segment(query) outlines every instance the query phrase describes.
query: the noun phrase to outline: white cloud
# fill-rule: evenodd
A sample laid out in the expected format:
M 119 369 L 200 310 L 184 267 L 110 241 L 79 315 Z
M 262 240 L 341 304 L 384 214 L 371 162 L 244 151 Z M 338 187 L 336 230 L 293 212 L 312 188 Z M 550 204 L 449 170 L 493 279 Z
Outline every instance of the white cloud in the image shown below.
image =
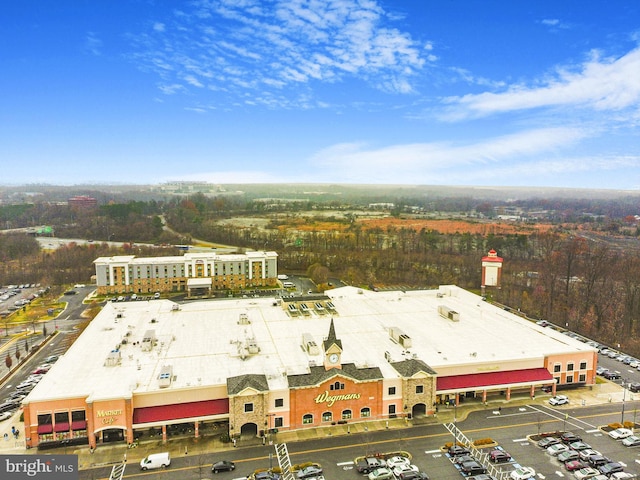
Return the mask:
M 620 110 L 630 107 L 636 109 L 640 102 L 640 49 L 636 48 L 620 58 L 601 58 L 595 51 L 589 60 L 574 68 L 568 67 L 559 68 L 551 77 L 541 82 L 542 86 L 511 85 L 504 93 L 491 93 L 471 94 L 460 97 L 450 97 L 444 100 L 448 106 L 441 118 L 449 120 L 457 120 L 481 117 L 498 113 L 545 107 L 571 106 L 596 110 Z
M 472 144 L 432 143 L 423 143 L 396 145 L 375 149 L 367 149 L 365 144 L 357 143 L 348 143 L 335 145 L 315 154 L 310 161 L 314 164 L 329 168 L 338 168 L 355 172 L 362 172 L 372 170 L 393 171 L 405 176 L 409 173 L 423 170 L 436 171 L 464 166 L 471 168 L 485 165 L 489 167 L 499 167 L 503 164 L 553 151 L 570 146 L 589 135 L 587 131 L 569 128 L 544 128 L 503 136 Z
M 257 95 L 260 87 L 305 89 L 304 94 L 310 94 L 319 82 L 338 82 L 349 77 L 361 80 L 372 87 L 396 94 L 404 94 L 416 91 L 413 83 L 416 73 L 427 63 L 437 61 L 433 44 L 414 40 L 409 34 L 392 27 L 392 23 L 400 18 L 389 15 L 375 0 L 276 0 L 272 2 L 199 0 L 192 3 L 193 9 L 174 12 L 174 18 L 153 22 L 150 31 L 137 37 L 138 51 L 133 57 L 140 62 L 141 68 L 151 69 L 168 83 L 182 83 L 186 89 L 206 83 L 211 91 L 225 91 L 244 100 L 245 95 Z M 204 71 L 208 76 L 206 82 L 201 77 Z
M 102 52 L 101 51 L 103 44 L 102 40 L 98 38 L 96 33 L 92 32 L 88 32 L 85 39 L 84 50 L 96 56 L 100 56 Z

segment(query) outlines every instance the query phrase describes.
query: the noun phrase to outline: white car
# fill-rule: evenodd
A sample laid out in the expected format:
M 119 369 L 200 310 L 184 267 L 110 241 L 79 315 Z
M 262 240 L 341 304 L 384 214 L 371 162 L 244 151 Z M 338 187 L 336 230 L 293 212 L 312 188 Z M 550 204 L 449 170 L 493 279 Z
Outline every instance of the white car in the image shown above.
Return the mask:
M 586 467 L 575 471 L 574 474 L 577 480 L 586 480 L 596 476 L 600 474 L 600 473 L 597 469 L 590 467 Z
M 567 404 L 569 403 L 569 400 L 567 396 L 563 395 L 557 395 L 549 399 L 549 404 L 553 406 L 557 406 Z
M 521 467 L 511 472 L 510 477 L 513 480 L 527 480 L 535 476 L 536 474 L 535 470 L 530 467 Z
M 386 460 L 387 466 L 388 468 L 392 469 L 399 466 L 406 466 L 410 465 L 410 459 L 406 457 L 400 456 L 395 456 L 391 457 Z
M 632 447 L 640 445 L 640 436 L 634 435 L 632 435 L 622 440 L 622 444 L 627 447 Z
M 624 428 L 619 428 L 609 432 L 609 436 L 614 439 L 618 440 L 619 439 L 623 439 L 629 437 L 633 435 L 633 433 L 630 429 Z
M 417 466 L 413 465 L 399 465 L 392 469 L 392 471 L 396 478 L 400 478 L 404 475 L 411 472 L 419 472 L 419 468 Z
M 11 411 L 8 411 L 0 413 L 0 421 L 3 421 L 8 419 L 12 417 L 13 416 L 13 412 Z
M 552 445 L 546 449 L 547 453 L 548 453 L 553 456 L 556 456 L 561 453 L 565 452 L 569 450 L 569 446 L 562 443 L 558 443 L 560 444 L 556 444 Z

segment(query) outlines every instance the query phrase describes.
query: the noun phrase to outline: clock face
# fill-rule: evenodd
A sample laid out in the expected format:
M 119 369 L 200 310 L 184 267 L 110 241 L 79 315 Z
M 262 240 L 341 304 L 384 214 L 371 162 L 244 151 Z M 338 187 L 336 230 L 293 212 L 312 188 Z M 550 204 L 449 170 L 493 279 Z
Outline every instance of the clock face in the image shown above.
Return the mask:
M 334 353 L 329 356 L 329 362 L 332 363 L 337 363 L 339 358 L 337 354 Z

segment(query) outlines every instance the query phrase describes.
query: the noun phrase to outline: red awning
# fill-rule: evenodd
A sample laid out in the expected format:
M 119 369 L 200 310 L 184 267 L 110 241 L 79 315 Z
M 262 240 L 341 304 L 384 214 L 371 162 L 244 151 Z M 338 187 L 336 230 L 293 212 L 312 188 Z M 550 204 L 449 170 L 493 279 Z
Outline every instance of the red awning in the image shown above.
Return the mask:
M 71 425 L 71 429 L 75 431 L 76 430 L 85 430 L 87 425 L 86 420 L 78 420 L 76 421 L 72 421 Z
M 48 434 L 53 432 L 53 428 L 52 424 L 46 424 L 44 425 L 38 425 L 37 429 L 37 433 L 40 434 Z
M 69 426 L 70 426 L 68 422 L 59 422 L 55 424 L 54 429 L 55 432 L 68 432 L 69 430 Z
M 193 418 L 225 414 L 229 413 L 229 399 L 220 399 L 218 400 L 212 400 L 150 407 L 138 408 L 134 409 L 133 424 L 139 424 L 168 421 Z
M 489 387 L 501 385 L 505 385 L 540 384 L 546 382 L 553 384 L 554 380 L 550 372 L 545 368 L 532 369 L 509 371 L 442 377 L 437 377 L 437 392 L 445 391 L 468 390 L 475 388 L 479 390 Z

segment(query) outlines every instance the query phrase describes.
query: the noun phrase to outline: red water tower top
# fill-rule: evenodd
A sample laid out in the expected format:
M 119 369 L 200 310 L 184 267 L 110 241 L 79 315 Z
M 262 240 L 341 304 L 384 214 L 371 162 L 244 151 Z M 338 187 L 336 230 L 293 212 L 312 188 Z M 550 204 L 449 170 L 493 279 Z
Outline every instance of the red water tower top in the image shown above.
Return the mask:
M 501 263 L 503 262 L 503 258 L 497 256 L 497 252 L 493 249 L 491 249 L 488 253 L 488 255 L 482 258 L 482 262 L 497 262 Z

